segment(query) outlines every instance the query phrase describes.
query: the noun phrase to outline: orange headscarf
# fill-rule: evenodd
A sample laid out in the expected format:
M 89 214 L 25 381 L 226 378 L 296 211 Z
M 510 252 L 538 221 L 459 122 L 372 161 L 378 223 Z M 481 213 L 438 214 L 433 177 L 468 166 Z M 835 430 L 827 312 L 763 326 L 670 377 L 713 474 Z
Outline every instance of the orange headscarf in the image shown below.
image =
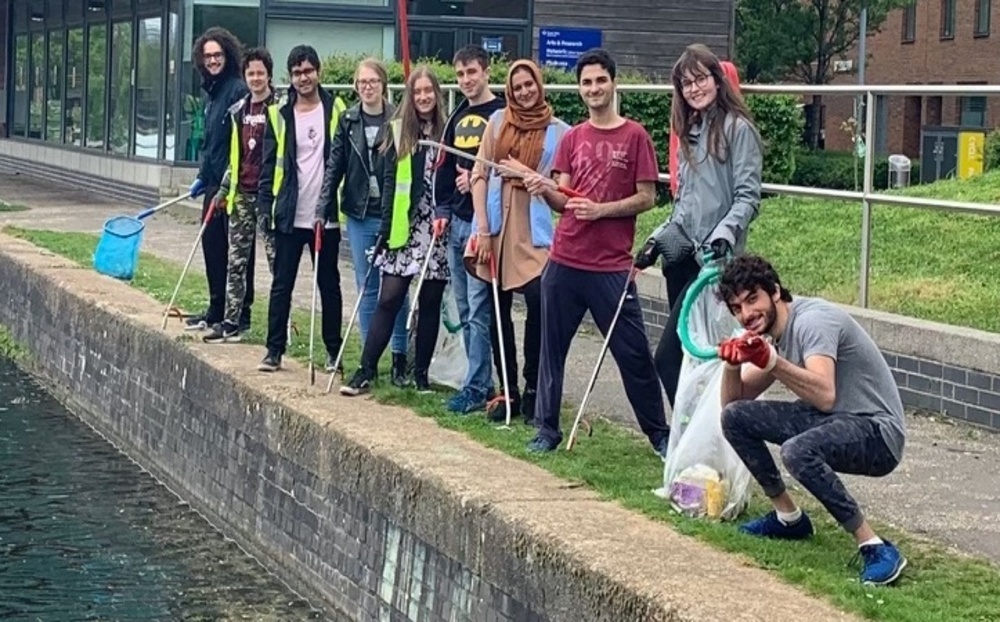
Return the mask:
M 499 162 L 505 158 L 512 157 L 533 170 L 537 169 L 543 153 L 545 134 L 553 113 L 551 106 L 546 100 L 541 71 L 535 63 L 529 60 L 524 59 L 517 61 L 511 65 L 506 82 L 506 106 L 503 124 L 493 150 L 494 161 Z M 522 69 L 530 72 L 538 88 L 539 96 L 535 104 L 529 108 L 525 108 L 516 101 L 513 90 L 513 75 Z M 509 180 L 516 185 L 520 180 Z

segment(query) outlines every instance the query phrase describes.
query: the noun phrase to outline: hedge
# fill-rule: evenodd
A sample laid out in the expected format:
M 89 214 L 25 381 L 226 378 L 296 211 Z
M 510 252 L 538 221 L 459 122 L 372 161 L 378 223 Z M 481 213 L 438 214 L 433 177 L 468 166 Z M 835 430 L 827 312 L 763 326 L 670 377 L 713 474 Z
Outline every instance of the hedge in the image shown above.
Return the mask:
M 988 171 L 1000 168 L 1000 130 L 995 129 L 988 133 L 986 139 L 984 147 L 984 170 Z
M 750 95 L 746 100 L 765 143 L 764 180 L 773 183 L 789 183 L 796 168 L 797 147 L 805 120 L 794 95 Z M 656 146 L 661 169 L 667 171 L 668 140 L 671 99 L 670 93 L 621 93 L 620 98 L 620 113 L 643 124 L 650 133 Z M 351 84 L 359 58 L 355 56 L 334 56 L 323 61 L 321 69 L 322 82 L 328 84 Z M 547 94 L 557 116 L 572 125 L 586 118 L 586 109 L 576 91 L 559 93 L 551 92 Z M 455 83 L 454 67 L 436 60 L 421 60 L 412 64 L 428 64 L 444 85 Z M 576 84 L 575 73 L 544 67 L 543 74 L 546 84 Z M 510 64 L 505 59 L 496 59 L 491 69 L 491 84 L 502 84 Z M 403 69 L 401 61 L 386 63 L 391 84 L 403 83 Z M 650 81 L 638 73 L 629 72 L 618 75 L 621 84 L 644 84 Z M 339 94 L 351 103 L 356 102 L 356 93 L 346 91 Z
M 796 155 L 796 169 L 790 183 L 794 185 L 853 191 L 862 189 L 864 174 L 864 160 L 858 160 L 858 185 L 855 189 L 855 161 L 852 151 L 810 151 L 802 149 Z M 876 157 L 873 180 L 873 190 L 883 190 L 888 188 L 888 176 L 889 168 L 887 155 Z M 911 158 L 910 185 L 917 185 L 920 180 L 920 160 Z

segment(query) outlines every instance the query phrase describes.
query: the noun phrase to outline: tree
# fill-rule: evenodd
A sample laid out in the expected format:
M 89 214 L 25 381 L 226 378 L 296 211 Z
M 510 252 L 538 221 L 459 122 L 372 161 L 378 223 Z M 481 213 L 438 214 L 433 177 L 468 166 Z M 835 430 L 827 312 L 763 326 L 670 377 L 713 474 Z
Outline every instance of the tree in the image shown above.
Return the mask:
M 833 75 L 833 61 L 847 57 L 853 51 L 860 38 L 860 21 L 862 6 L 867 5 L 867 31 L 869 35 L 879 31 L 891 11 L 911 5 L 916 0 L 737 0 L 736 59 L 748 82 L 789 80 L 818 85 L 829 83 Z M 817 146 L 819 132 L 818 121 L 822 98 L 816 94 L 810 107 L 807 140 L 811 147 Z

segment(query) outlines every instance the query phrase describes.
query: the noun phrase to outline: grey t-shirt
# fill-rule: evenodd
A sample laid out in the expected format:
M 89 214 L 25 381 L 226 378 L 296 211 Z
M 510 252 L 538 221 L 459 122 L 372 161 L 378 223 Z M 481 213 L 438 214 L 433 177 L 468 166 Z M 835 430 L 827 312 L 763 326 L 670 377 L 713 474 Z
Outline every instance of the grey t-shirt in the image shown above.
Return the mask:
M 878 424 L 884 441 L 897 460 L 901 460 L 905 441 L 905 425 L 904 410 L 898 389 L 889 367 L 874 341 L 848 313 L 833 304 L 819 298 L 797 297 L 791 303 L 787 326 L 778 348 L 779 354 L 794 364 L 803 366 L 806 359 L 814 355 L 824 355 L 835 359 L 835 377 L 836 395 L 833 413 L 842 413 L 871 416 Z

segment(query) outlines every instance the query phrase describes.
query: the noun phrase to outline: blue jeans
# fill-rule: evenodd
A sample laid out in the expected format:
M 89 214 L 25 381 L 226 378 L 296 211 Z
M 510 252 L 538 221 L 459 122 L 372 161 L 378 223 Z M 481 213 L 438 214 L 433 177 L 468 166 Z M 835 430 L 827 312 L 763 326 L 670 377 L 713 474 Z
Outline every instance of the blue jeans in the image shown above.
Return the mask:
M 472 231 L 472 224 L 457 218 L 452 218 L 450 223 L 449 246 L 449 263 L 452 279 L 452 285 L 461 322 L 466 353 L 468 360 L 468 370 L 463 388 L 472 388 L 484 393 L 492 390 L 492 354 L 490 333 L 492 317 L 490 290 L 489 285 L 469 275 L 465 267 L 463 259 L 465 248 Z
M 370 217 L 361 220 L 348 217 L 346 224 L 348 242 L 352 256 L 356 285 L 360 294 L 369 264 L 367 253 L 376 243 L 382 219 Z M 362 344 L 366 340 L 369 327 L 377 306 L 380 284 L 380 274 L 378 269 L 372 269 L 368 281 L 358 312 L 358 323 L 360 327 Z M 409 298 L 407 294 L 402 307 L 397 315 L 392 336 L 391 347 L 392 353 L 403 354 L 407 353 L 407 340 L 406 321 L 409 310 Z

